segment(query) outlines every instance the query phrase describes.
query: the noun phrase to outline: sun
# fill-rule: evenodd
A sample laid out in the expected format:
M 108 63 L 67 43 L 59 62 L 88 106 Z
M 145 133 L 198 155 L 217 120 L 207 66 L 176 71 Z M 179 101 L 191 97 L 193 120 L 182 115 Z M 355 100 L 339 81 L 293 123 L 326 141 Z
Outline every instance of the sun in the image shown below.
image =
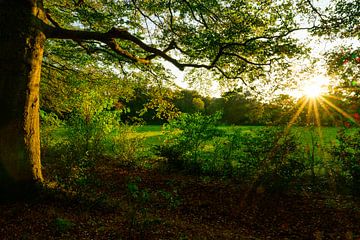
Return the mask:
M 302 95 L 303 95 L 309 98 L 316 98 L 322 95 L 323 91 L 323 90 L 320 85 L 314 84 L 308 84 L 310 85 L 305 85 L 302 90 Z
M 328 92 L 328 89 L 327 88 L 330 80 L 324 77 L 320 76 L 319 77 L 315 77 L 311 79 L 310 79 L 303 84 L 300 90 L 300 94 L 305 97 L 314 99 L 319 97 L 323 95 Z
M 292 117 L 287 125 L 286 132 L 295 124 L 296 124 L 298 119 L 305 118 L 306 122 L 306 126 L 316 126 L 318 129 L 320 140 L 320 142 L 322 138 L 321 127 L 322 114 L 325 114 L 333 119 L 335 121 L 339 121 L 335 117 L 331 117 L 334 114 L 341 115 L 345 118 L 340 120 L 341 124 L 347 125 L 344 123 L 354 123 L 359 126 L 360 125 L 353 115 L 348 113 L 347 111 L 336 105 L 336 102 L 339 98 L 330 94 L 329 94 L 332 88 L 332 84 L 337 84 L 333 80 L 326 77 L 327 76 L 322 76 L 318 76 L 313 78 L 309 78 L 308 80 L 304 79 L 299 84 L 295 90 L 293 96 L 296 97 L 296 104 L 294 109 L 296 109 Z M 305 113 L 305 115 L 301 116 L 302 113 Z

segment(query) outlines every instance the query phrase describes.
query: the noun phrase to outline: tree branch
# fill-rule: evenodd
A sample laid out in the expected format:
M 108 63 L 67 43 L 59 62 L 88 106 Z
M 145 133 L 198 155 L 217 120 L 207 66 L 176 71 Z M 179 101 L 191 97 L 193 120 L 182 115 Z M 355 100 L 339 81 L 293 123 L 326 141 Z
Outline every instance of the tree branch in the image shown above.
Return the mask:
M 198 19 L 197 18 L 193 9 L 191 5 L 188 1 L 184 0 L 182 0 L 187 6 L 188 7 L 193 18 L 193 19 L 199 23 L 200 23 L 202 22 Z
M 311 27 L 304 27 L 302 28 L 298 28 L 290 29 L 286 32 L 282 34 L 278 35 L 271 36 L 261 35 L 263 36 L 258 36 L 247 39 L 243 42 L 237 42 L 227 43 L 225 46 L 224 44 L 224 48 L 227 48 L 233 46 L 245 46 L 251 42 L 263 39 L 264 40 L 269 40 L 286 37 L 287 36 L 293 32 L 303 30 L 309 30 L 313 28 Z
M 159 25 L 152 19 L 151 18 L 151 17 L 144 13 L 136 3 L 136 0 L 131 0 L 131 1 L 133 4 L 136 10 L 139 11 L 139 12 L 144 18 L 149 20 L 151 22 L 156 26 L 159 27 Z
M 319 16 L 322 21 L 324 21 L 324 15 L 319 12 L 317 8 L 316 10 L 316 7 L 312 4 L 311 0 L 306 0 L 306 1 L 310 6 L 311 8 L 315 13 L 316 14 Z
M 259 66 L 271 65 L 268 63 L 259 63 L 253 62 L 235 53 L 227 52 L 223 51 L 233 46 L 245 46 L 251 42 L 263 39 L 267 40 L 285 37 L 291 33 L 298 30 L 308 29 L 310 28 L 302 28 L 292 29 L 283 34 L 272 36 L 258 36 L 248 39 L 243 42 L 239 42 L 227 43 L 220 46 L 218 51 L 213 60 L 209 64 L 187 63 L 183 63 L 167 54 L 167 52 L 173 49 L 178 49 L 183 53 L 184 53 L 176 44 L 174 40 L 172 40 L 167 48 L 163 50 L 158 49 L 147 44 L 137 37 L 128 32 L 126 29 L 113 28 L 106 32 L 95 32 L 83 30 L 71 30 L 62 28 L 48 13 L 47 15 L 48 19 L 54 26 L 45 24 L 44 31 L 48 38 L 66 39 L 70 39 L 80 43 L 85 40 L 95 40 L 106 44 L 111 49 L 118 54 L 132 61 L 147 64 L 156 57 L 160 57 L 176 66 L 178 69 L 183 70 L 187 67 L 198 68 L 203 68 L 210 69 L 215 67 L 221 56 L 226 55 L 234 56 L 242 60 L 248 64 Z M 139 57 L 124 49 L 118 44 L 117 39 L 119 40 L 128 41 L 136 45 L 141 49 L 150 54 L 150 55 L 143 57 Z M 186 0 L 183 1 L 191 6 Z M 132 0 L 135 5 L 136 0 Z
M 138 58 L 138 57 L 123 49 L 118 45 L 114 38 L 111 39 L 107 41 L 102 41 L 105 43 L 115 52 L 129 59 L 145 64 L 149 64 L 150 62 L 150 61 L 144 58 Z
M 253 62 L 247 59 L 246 58 L 239 55 L 235 53 L 225 52 L 224 51 L 224 55 L 232 56 L 236 57 L 249 64 L 259 66 L 268 66 L 271 64 L 269 63 L 259 63 Z
M 168 8 L 170 15 L 170 25 L 169 25 L 172 32 L 175 32 L 173 28 L 174 18 L 173 13 L 171 7 L 171 0 L 169 0 L 168 4 Z
M 176 45 L 175 40 L 172 40 L 169 45 L 166 49 L 162 50 L 162 52 L 167 53 L 167 52 L 176 48 Z M 153 54 L 146 57 L 147 60 L 151 60 L 157 56 L 156 54 Z
M 82 44 L 83 39 L 84 40 L 97 40 L 102 42 L 108 45 L 112 50 L 120 55 L 125 57 L 133 61 L 136 61 L 144 64 L 148 64 L 150 62 L 149 61 L 143 58 L 139 58 L 127 51 L 121 48 L 116 42 L 113 38 L 110 38 L 106 39 L 106 36 L 100 37 L 103 39 L 89 38 L 84 38 L 84 36 L 78 38 L 75 36 L 82 32 L 83 35 L 91 35 L 89 31 L 88 34 L 84 31 L 68 30 L 62 28 L 59 23 L 54 20 L 51 16 L 49 12 L 47 10 L 46 15 L 46 16 L 51 23 L 56 27 L 52 29 L 53 31 L 47 31 L 47 37 L 51 37 L 51 33 L 60 33 L 64 34 L 64 38 L 68 38 L 73 40 L 78 43 L 81 47 L 85 49 L 88 54 L 91 55 L 91 51 Z M 66 37 L 67 33 L 69 35 L 73 35 L 73 37 L 70 36 Z M 56 38 L 62 38 L 58 36 L 57 36 Z M 51 29 L 47 28 L 47 30 Z
M 47 10 L 45 10 L 46 12 L 46 16 L 49 21 L 57 28 L 61 28 L 57 21 L 55 21 Z
M 214 67 L 226 78 L 229 79 L 240 80 L 245 86 L 249 88 L 254 92 L 257 94 L 262 94 L 258 92 L 254 86 L 249 86 L 248 82 L 238 74 L 238 75 L 233 77 L 233 76 L 228 75 L 225 71 L 218 67 Z M 242 70 L 241 74 L 243 72 Z

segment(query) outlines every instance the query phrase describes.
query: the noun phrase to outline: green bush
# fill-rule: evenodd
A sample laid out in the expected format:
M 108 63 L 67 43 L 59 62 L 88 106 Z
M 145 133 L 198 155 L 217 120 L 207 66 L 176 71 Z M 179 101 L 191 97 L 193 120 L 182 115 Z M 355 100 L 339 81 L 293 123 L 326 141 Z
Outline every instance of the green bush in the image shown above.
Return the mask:
M 78 109 L 69 114 L 67 120 L 63 122 L 59 120 L 52 114 L 43 114 L 42 123 L 42 130 L 47 134 L 42 134 L 44 165 L 45 169 L 51 170 L 50 176 L 65 188 L 70 189 L 86 186 L 89 182 L 97 182 L 94 172 L 96 165 L 105 161 L 121 165 L 128 166 L 134 164 L 143 152 L 143 142 L 141 136 L 136 134 L 133 128 L 120 122 L 120 111 L 116 111 L 111 108 L 112 104 L 105 101 L 104 104 L 97 109 L 87 109 L 87 111 L 81 111 Z
M 346 178 L 350 184 L 350 189 L 351 187 L 352 194 L 359 196 L 360 194 L 360 128 L 353 129 L 353 128 L 348 129 L 344 128 L 338 132 L 337 137 L 338 143 L 332 149 L 331 153 L 335 160 L 339 163 L 342 170 L 341 172 L 345 173 Z M 337 177 L 341 180 L 341 175 Z
M 40 114 L 41 132 L 41 148 L 42 156 L 45 156 L 48 152 L 56 143 L 54 140 L 54 132 L 63 126 L 63 123 L 58 117 L 55 113 L 50 112 L 50 113 L 40 110 Z
M 45 169 L 49 166 L 52 170 L 51 176 L 60 184 L 66 188 L 85 186 L 91 179 L 92 172 L 98 161 L 106 154 L 108 146 L 108 140 L 112 133 L 120 127 L 120 112 L 111 110 L 111 106 L 110 102 L 105 102 L 102 106 L 97 109 L 92 109 L 88 111 L 80 111 L 81 109 L 75 110 L 68 115 L 68 119 L 58 128 L 58 134 L 56 130 L 48 136 L 61 140 L 53 141 L 57 143 L 51 146 L 51 149 L 47 149 L 47 155 L 44 159 Z M 44 124 L 43 129 L 50 128 Z
M 225 166 L 224 170 L 231 175 L 246 181 L 256 182 L 260 185 L 265 185 L 270 188 L 275 189 L 287 188 L 297 176 L 303 173 L 304 169 L 303 160 L 300 153 L 299 144 L 296 140 L 296 136 L 278 127 L 263 127 L 252 132 L 234 131 L 227 136 L 226 144 L 218 145 L 216 150 L 217 156 L 217 162 L 222 160 Z
M 107 146 L 108 142 L 107 141 L 113 132 L 117 130 L 120 126 L 120 118 L 117 112 L 105 109 L 91 116 L 85 116 L 79 113 L 74 112 L 68 122 L 68 132 L 66 142 L 67 146 L 69 148 L 69 155 L 66 157 L 79 167 L 85 169 L 95 166 L 97 160 L 106 154 Z
M 288 188 L 294 181 L 298 177 L 304 173 L 305 168 L 304 163 L 304 154 L 301 154 L 301 144 L 297 141 L 298 137 L 292 133 L 280 127 L 262 127 L 250 132 L 245 130 L 236 129 L 226 132 L 219 130 L 216 123 L 220 116 L 219 114 L 212 116 L 205 116 L 199 113 L 193 114 L 184 114 L 179 118 L 169 123 L 166 127 L 166 139 L 163 144 L 159 147 L 158 152 L 160 156 L 165 157 L 173 168 L 185 170 L 191 173 L 196 173 L 214 176 L 229 177 L 234 177 L 247 182 L 266 187 L 273 190 L 283 190 Z
M 61 233 L 64 233 L 68 231 L 76 225 L 71 221 L 67 219 L 63 218 L 56 218 L 54 221 L 54 225 L 56 230 Z
M 137 160 L 147 157 L 145 153 L 146 151 L 144 141 L 144 137 L 143 137 L 135 132 L 134 127 L 123 124 L 117 128 L 113 135 L 109 140 L 109 146 L 111 146 L 110 154 L 110 158 L 114 159 L 117 164 L 124 166 L 132 166 L 142 164 Z
M 220 132 L 217 127 L 217 121 L 221 118 L 221 114 L 219 113 L 209 116 L 204 115 L 201 113 L 195 113 L 193 114 L 184 114 L 164 126 L 166 138 L 163 145 L 159 146 L 157 150 L 158 155 L 166 158 L 170 166 L 179 169 L 183 169 L 195 173 L 199 173 L 201 170 L 201 161 L 203 160 L 203 156 L 206 152 L 204 150 L 208 141 L 212 139 L 216 136 L 220 135 Z

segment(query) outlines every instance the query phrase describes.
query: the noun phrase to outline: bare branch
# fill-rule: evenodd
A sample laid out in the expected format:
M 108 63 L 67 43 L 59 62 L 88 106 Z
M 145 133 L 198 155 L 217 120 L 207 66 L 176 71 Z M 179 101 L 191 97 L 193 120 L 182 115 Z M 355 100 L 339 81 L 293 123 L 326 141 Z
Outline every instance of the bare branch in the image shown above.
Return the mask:
M 125 57 L 133 61 L 135 61 L 140 62 L 144 64 L 148 64 L 150 61 L 143 58 L 139 58 L 127 51 L 121 48 L 112 37 L 107 39 L 106 38 L 98 39 L 93 38 L 94 40 L 98 40 L 108 45 L 112 50 L 120 55 Z M 71 31 L 75 37 L 76 34 L 83 33 L 87 33 L 84 31 L 66 30 L 61 27 L 60 24 L 55 21 L 47 11 L 46 15 L 48 19 L 55 27 L 54 32 L 63 33 L 68 33 L 68 35 Z M 90 55 L 94 52 L 93 51 L 86 47 L 82 42 L 82 40 L 90 40 L 85 38 L 80 37 L 80 38 L 65 37 L 65 38 L 69 38 L 75 41 L 76 42 Z M 51 37 L 51 31 L 50 33 L 48 37 Z M 58 37 L 56 38 L 60 38 L 62 37 Z M 111 29 L 109 32 L 112 31 Z
M 50 68 L 56 70 L 60 72 L 69 71 L 71 71 L 76 72 L 72 69 L 61 67 L 59 67 L 51 63 L 44 61 L 43 64 L 44 68 Z
M 211 63 L 211 66 L 215 66 L 218 61 L 223 54 L 223 52 L 224 48 L 222 47 L 220 47 L 218 52 L 217 54 Z
M 94 53 L 95 51 L 92 49 L 88 49 L 90 48 L 86 47 L 82 41 L 76 40 L 76 41 L 80 47 L 81 47 L 85 50 L 88 55 L 90 55 Z
M 174 23 L 173 18 L 174 20 L 173 13 L 171 7 L 171 0 L 169 0 L 168 4 L 168 8 L 170 15 L 170 28 L 172 32 L 175 32 L 173 28 L 173 21 Z
M 247 87 L 257 94 L 261 94 L 262 93 L 258 92 L 254 86 L 249 86 L 248 82 L 242 77 L 241 77 L 239 73 L 236 77 L 235 75 L 234 77 L 229 75 L 224 71 L 220 68 L 219 67 L 215 67 L 225 78 L 230 79 L 239 80 Z M 245 71 L 240 72 L 242 73 Z
M 155 58 L 153 57 L 159 56 L 172 63 L 182 71 L 185 67 L 175 59 L 166 54 L 167 53 L 163 51 L 150 46 L 145 43 L 138 38 L 131 34 L 125 29 L 119 29 L 113 28 L 107 32 L 103 33 L 99 32 L 84 31 L 78 30 L 71 30 L 60 28 L 55 28 L 48 26 L 46 33 L 47 38 L 70 39 L 77 41 L 84 40 L 96 40 L 102 42 L 106 44 L 112 49 L 116 52 L 134 61 L 146 64 L 150 62 L 149 60 Z M 123 49 L 116 43 L 115 39 L 126 40 L 131 42 L 135 44 L 147 52 L 153 54 L 148 57 L 142 58 L 138 57 Z
M 210 18 L 215 22 L 220 22 L 221 24 L 222 20 L 221 17 L 220 17 L 211 10 L 204 5 L 202 1 L 194 1 L 198 4 L 210 14 L 209 17 Z M 219 12 L 221 12 L 220 10 Z
M 204 64 L 188 63 L 182 63 L 180 64 L 183 69 L 187 67 L 196 68 L 202 68 L 209 69 L 213 68 L 213 66 Z
M 208 28 L 209 30 L 209 27 L 202 13 L 200 12 L 199 14 L 202 20 L 202 22 L 207 30 Z
M 184 0 L 182 0 L 188 7 L 194 20 L 200 23 L 201 23 L 200 20 L 198 20 L 196 16 L 194 11 L 193 10 L 193 9 L 191 5 L 188 1 Z
M 224 77 L 228 79 L 232 79 L 236 80 L 237 79 L 241 80 L 241 81 L 244 85 L 249 87 L 247 82 L 240 76 L 239 75 L 235 77 L 229 75 L 219 67 L 215 67 Z
M 182 0 L 187 6 L 189 9 L 194 20 L 199 23 L 203 25 L 208 29 L 208 26 L 206 22 L 201 13 L 198 15 L 200 15 L 200 19 L 199 20 L 197 16 L 196 18 L 196 15 L 192 5 L 186 0 Z

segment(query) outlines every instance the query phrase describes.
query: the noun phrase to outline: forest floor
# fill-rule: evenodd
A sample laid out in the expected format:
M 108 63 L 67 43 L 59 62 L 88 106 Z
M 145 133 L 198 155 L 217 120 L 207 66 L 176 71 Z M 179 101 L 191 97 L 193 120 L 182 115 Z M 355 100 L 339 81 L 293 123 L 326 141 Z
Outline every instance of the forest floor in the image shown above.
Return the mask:
M 95 181 L 88 183 L 76 193 L 54 190 L 43 191 L 34 197 L 26 197 L 22 199 L 2 201 L 0 205 L 0 239 L 127 239 L 317 239 L 360 239 L 360 201 L 350 197 L 301 192 L 282 194 L 269 193 L 265 190 L 249 191 L 238 183 L 232 181 L 149 170 L 109 166 L 97 168 Z

